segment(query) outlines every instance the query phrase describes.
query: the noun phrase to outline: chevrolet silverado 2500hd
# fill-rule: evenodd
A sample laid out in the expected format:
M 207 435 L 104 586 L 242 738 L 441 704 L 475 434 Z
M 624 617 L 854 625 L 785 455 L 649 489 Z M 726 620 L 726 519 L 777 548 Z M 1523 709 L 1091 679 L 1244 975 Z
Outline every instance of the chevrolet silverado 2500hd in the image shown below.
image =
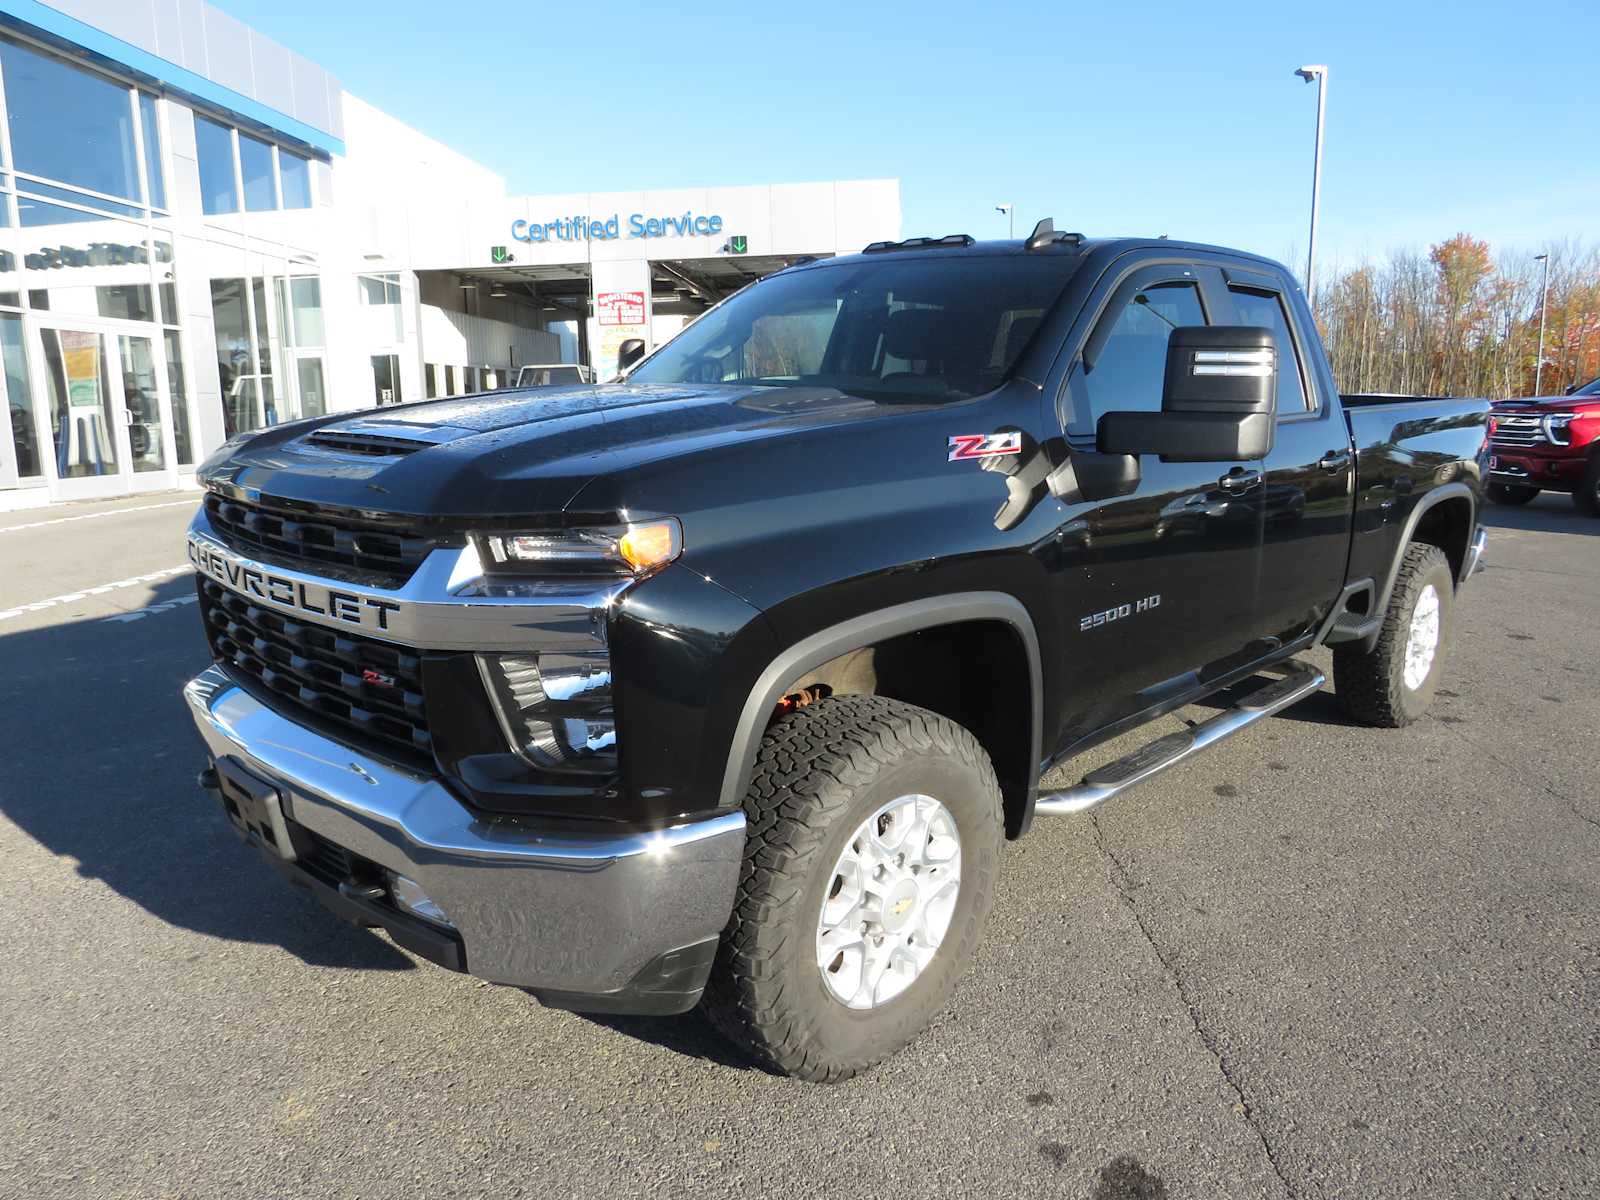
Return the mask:
M 1088 240 L 1041 224 L 1027 240 L 915 239 L 787 269 L 737 293 L 635 366 L 626 383 L 456 398 L 286 424 L 230 439 L 200 470 L 205 497 L 187 538 L 213 663 L 185 692 L 212 762 L 201 775 L 236 826 L 288 878 L 422 957 L 576 1010 L 668 1014 L 704 1003 L 717 1024 L 772 1067 L 815 1080 L 843 1079 L 903 1046 L 946 1002 L 985 924 L 1004 839 L 1025 836 L 1036 816 L 1080 813 L 1319 689 L 1323 675 L 1293 656 L 1332 643 L 1337 698 L 1361 722 L 1401 727 L 1427 707 L 1444 669 L 1457 590 L 1481 562 L 1487 403 L 1339 396 L 1302 294 L 1281 265 L 1242 253 L 1166 240 Z M 1218 712 L 1041 795 L 1040 776 L 1064 760 L 1208 696 Z

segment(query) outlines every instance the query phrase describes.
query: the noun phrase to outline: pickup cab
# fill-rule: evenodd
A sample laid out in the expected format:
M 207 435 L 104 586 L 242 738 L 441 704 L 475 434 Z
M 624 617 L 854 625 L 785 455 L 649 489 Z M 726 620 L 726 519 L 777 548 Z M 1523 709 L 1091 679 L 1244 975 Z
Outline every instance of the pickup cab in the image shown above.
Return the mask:
M 702 1004 L 718 1026 L 773 1069 L 831 1082 L 870 1067 L 909 1041 L 947 1002 L 985 926 L 1003 847 L 1045 816 L 1072 819 L 1323 688 L 1323 672 L 1296 656 L 1330 644 L 1337 699 L 1355 720 L 1395 729 L 1423 714 L 1445 670 L 1458 591 L 1481 563 L 1487 402 L 1339 395 L 1302 293 L 1282 265 L 1248 254 L 1161 239 L 1090 239 L 1042 224 L 1026 239 L 980 244 L 965 236 L 871 244 L 862 254 L 793 266 L 740 291 L 632 367 L 627 383 L 431 401 L 282 425 L 231 438 L 199 471 L 205 495 L 187 538 L 213 663 L 185 691 L 209 758 L 200 781 L 272 866 L 344 918 L 381 929 L 418 956 L 578 1011 L 671 1014 Z M 1204 699 L 1214 714 L 1113 759 L 1094 748 Z M 1043 775 L 1070 758 L 1085 762 L 1077 784 L 1041 790 Z
M 1525 505 L 1543 490 L 1569 493 L 1580 512 L 1600 517 L 1600 377 L 1579 387 L 1569 389 L 1564 396 L 1502 401 L 1495 405 L 1491 419 L 1491 450 L 1488 495 L 1493 502 L 1508 505 Z

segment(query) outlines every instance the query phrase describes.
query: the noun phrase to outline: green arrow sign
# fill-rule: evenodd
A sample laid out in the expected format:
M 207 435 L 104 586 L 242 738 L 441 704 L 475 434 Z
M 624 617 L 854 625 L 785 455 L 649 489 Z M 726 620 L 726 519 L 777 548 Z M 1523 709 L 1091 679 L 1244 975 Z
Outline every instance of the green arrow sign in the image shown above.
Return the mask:
M 511 262 L 511 257 L 506 246 L 501 245 L 491 247 L 491 261 L 497 264 Z
M 735 235 L 730 237 L 728 245 L 730 254 L 743 254 L 747 253 L 747 237 L 744 235 Z

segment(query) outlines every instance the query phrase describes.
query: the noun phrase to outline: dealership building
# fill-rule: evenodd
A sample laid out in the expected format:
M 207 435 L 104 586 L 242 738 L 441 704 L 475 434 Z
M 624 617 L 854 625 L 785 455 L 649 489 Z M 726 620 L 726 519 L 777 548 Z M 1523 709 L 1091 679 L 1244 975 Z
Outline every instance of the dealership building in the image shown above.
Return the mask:
M 802 258 L 846 253 L 900 233 L 899 187 L 892 179 L 512 197 L 502 176 L 347 94 L 327 70 L 198 0 L 0 0 L 0 510 L 185 486 L 198 463 L 232 433 L 301 417 L 509 386 L 521 365 L 583 361 L 606 379 L 626 338 L 658 342 L 738 287 Z

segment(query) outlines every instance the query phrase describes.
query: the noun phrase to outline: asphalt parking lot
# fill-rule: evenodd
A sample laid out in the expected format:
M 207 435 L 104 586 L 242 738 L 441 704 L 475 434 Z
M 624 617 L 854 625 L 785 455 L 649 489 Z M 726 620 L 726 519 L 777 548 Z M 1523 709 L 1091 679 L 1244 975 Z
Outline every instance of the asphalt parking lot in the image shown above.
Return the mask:
M 1445 687 L 1430 717 L 1400 733 L 1348 726 L 1329 694 L 1316 697 L 1089 817 L 1045 823 L 1007 850 L 994 920 L 952 1009 L 908 1051 L 873 1073 L 832 1089 L 775 1078 L 745 1064 L 701 1020 L 585 1019 L 413 960 L 381 936 L 339 923 L 261 864 L 193 783 L 202 755 L 177 691 L 206 662 L 180 539 L 195 497 L 171 495 L 0 516 L 0 1031 L 0 1195 L 23 1197 L 813 1196 L 1286 1197 L 1595 1196 L 1600 1185 L 1600 817 L 1593 740 L 1600 728 L 1600 528 L 1559 496 L 1489 513 L 1491 567 L 1463 592 Z

